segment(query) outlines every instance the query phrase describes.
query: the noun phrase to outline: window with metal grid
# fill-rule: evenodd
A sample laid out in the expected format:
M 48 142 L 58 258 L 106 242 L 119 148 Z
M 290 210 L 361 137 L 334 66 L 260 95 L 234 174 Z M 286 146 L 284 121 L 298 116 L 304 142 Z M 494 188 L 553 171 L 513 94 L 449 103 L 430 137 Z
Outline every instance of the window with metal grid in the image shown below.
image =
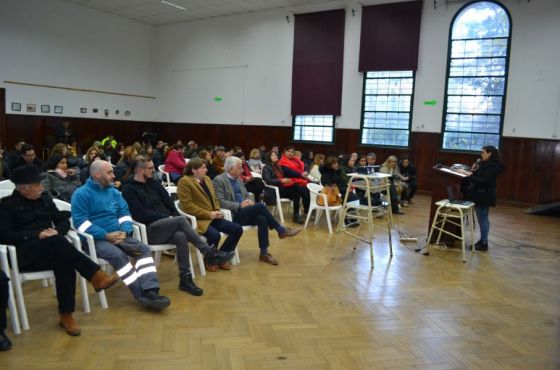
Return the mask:
M 507 10 L 497 3 L 485 1 L 464 6 L 457 14 L 452 24 L 448 56 L 447 77 L 443 118 L 443 133 L 442 148 L 451 150 L 478 151 L 485 145 L 492 145 L 499 148 L 503 123 L 509 59 L 510 33 L 511 35 L 510 18 Z
M 334 143 L 334 128 L 335 116 L 329 115 L 296 115 L 293 120 L 293 140 L 296 141 L 314 142 L 327 143 Z
M 384 71 L 380 72 L 365 72 L 364 77 L 364 88 L 362 110 L 361 144 L 385 146 L 408 147 L 412 113 L 412 107 L 415 73 L 411 71 Z

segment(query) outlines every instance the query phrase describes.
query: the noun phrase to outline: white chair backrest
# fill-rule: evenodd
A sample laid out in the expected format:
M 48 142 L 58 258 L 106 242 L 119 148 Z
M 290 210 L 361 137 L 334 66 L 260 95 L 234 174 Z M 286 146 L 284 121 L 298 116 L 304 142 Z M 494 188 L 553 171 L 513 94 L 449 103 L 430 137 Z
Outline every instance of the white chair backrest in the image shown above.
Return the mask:
M 169 186 L 167 187 L 166 188 L 166 189 L 170 196 L 171 196 L 177 193 L 177 186 Z
M 262 178 L 262 175 L 256 172 L 251 171 L 251 176 L 255 178 Z
M 165 164 L 160 165 L 158 167 L 158 171 L 163 172 L 165 172 Z
M 13 190 L 4 189 L 0 189 L 0 199 L 11 195 L 13 192 Z
M 0 189 L 7 190 L 14 190 L 15 188 L 15 184 L 10 180 L 2 180 L 4 181 L 0 181 Z
M 317 198 L 321 192 L 323 188 L 323 186 L 315 183 L 308 183 L 307 186 L 310 192 L 310 202 L 314 204 L 317 204 Z
M 71 211 L 71 204 L 67 202 L 63 201 L 59 199 L 53 199 L 54 202 L 57 207 L 60 211 Z

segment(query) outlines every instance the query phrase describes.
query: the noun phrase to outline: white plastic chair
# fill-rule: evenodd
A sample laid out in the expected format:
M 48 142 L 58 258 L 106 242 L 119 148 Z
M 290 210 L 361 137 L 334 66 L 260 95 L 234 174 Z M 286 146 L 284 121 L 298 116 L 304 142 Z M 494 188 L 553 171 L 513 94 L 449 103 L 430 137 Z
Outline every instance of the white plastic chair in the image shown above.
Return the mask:
M 164 187 L 169 187 L 173 185 L 173 184 L 171 181 L 170 174 L 163 169 L 165 169 L 165 165 L 163 164 L 158 166 L 158 171 L 162 173 L 162 185 L 166 186 Z
M 233 219 L 231 211 L 227 209 L 221 209 L 221 210 L 224 215 L 224 219 L 233 222 Z M 253 225 L 244 225 L 246 226 L 242 226 L 244 232 L 250 230 L 257 230 L 257 226 Z M 234 264 L 239 264 L 240 260 L 238 251 L 238 247 L 236 247 L 235 251 L 234 260 Z
M 176 249 L 176 245 L 172 244 L 149 244 L 148 242 L 147 229 L 145 225 L 136 221 L 132 222 L 139 228 L 141 241 L 149 247 L 152 252 L 154 252 L 154 260 L 157 267 L 159 267 L 161 259 L 161 255 L 162 251 L 164 251 Z M 194 278 L 195 274 L 192 259 L 190 252 L 188 253 L 189 257 L 190 269 L 192 277 Z M 195 248 L 201 256 L 198 261 L 204 269 L 202 256 L 199 250 Z
M 197 225 L 196 217 L 185 212 L 180 209 L 180 202 L 178 199 L 175 203 L 176 208 L 180 214 L 186 217 L 190 220 L 191 224 L 196 231 Z M 232 265 L 236 265 L 240 263 L 237 247 L 234 252 L 234 256 L 232 260 Z M 200 268 L 202 274 L 202 270 L 204 267 L 204 271 L 203 275 L 205 275 L 205 271 L 204 264 L 202 258 L 202 264 L 200 263 L 202 256 L 197 248 L 197 254 L 200 254 L 199 261 Z M 226 215 L 229 210 L 221 209 L 222 213 L 224 213 L 224 219 L 226 219 Z M 222 237 L 227 234 L 221 233 Z M 201 235 L 201 238 L 206 238 Z M 230 217 L 231 219 L 231 212 Z
M 12 195 L 13 191 L 14 190 L 4 189 L 0 189 L 0 199 L 8 196 Z
M 1 181 L 0 182 L 0 189 L 3 190 L 8 190 L 13 191 L 15 188 L 15 184 L 10 180 L 3 180 Z
M 21 329 L 19 320 L 19 316 L 17 312 L 17 308 L 15 302 L 12 282 L 11 279 L 8 283 L 8 308 L 10 312 L 10 317 L 12 325 L 13 331 L 16 335 L 21 333 Z M 4 245 L 0 245 L 0 266 L 3 271 L 9 276 L 10 272 L 8 261 L 7 253 L 7 246 Z
M 97 257 L 95 246 L 95 242 L 93 236 L 87 233 L 82 232 L 74 228 L 72 220 L 70 220 L 72 229 L 68 234 L 74 241 L 79 247 L 78 249 L 81 251 L 81 241 L 80 236 L 85 238 L 87 247 L 87 255 L 96 263 L 103 267 L 104 270 L 112 271 L 112 267 L 109 262 L 103 259 Z M 70 203 L 57 199 L 53 199 L 54 202 L 58 209 L 62 211 L 71 211 L 71 207 Z M 100 304 L 103 309 L 107 309 L 108 305 L 104 289 L 98 293 Z
M 25 281 L 49 279 L 53 279 L 55 278 L 53 270 L 48 270 L 33 272 L 20 272 L 18 264 L 16 247 L 9 245 L 8 248 L 11 265 L 11 278 L 19 308 L 19 314 L 22 327 L 25 331 L 30 329 L 23 293 L 22 285 Z M 88 298 L 87 287 L 85 278 L 79 276 L 80 286 L 82 295 L 83 307 L 85 313 L 91 312 Z M 78 247 L 77 246 L 74 242 L 74 247 Z
M 196 231 L 197 227 L 197 222 L 195 217 L 182 211 L 179 206 L 179 199 L 174 202 L 177 210 L 180 215 L 186 217 L 195 231 Z M 206 272 L 204 262 L 204 257 L 200 251 L 196 248 L 195 247 L 200 272 L 202 276 L 206 276 Z M 192 268 L 192 262 L 191 265 L 191 272 L 193 271 Z M 205 238 L 202 235 L 201 238 Z M 194 277 L 194 272 L 193 275 Z
M 332 234 L 332 225 L 330 215 L 330 211 L 337 211 L 338 214 L 342 208 L 342 205 L 332 206 L 328 206 L 327 197 L 325 194 L 320 193 L 324 186 L 318 184 L 312 183 L 308 183 L 307 186 L 310 192 L 310 208 L 305 222 L 304 229 L 307 227 L 310 218 L 313 211 L 316 210 L 315 224 L 318 223 L 321 216 L 323 210 L 325 211 L 328 225 L 329 233 Z M 317 198 L 318 196 L 322 197 L 324 206 L 317 205 Z
M 282 207 L 282 203 L 288 203 L 288 207 L 287 211 L 289 211 L 292 203 L 292 200 L 288 198 L 281 198 L 280 196 L 279 189 L 278 187 L 273 185 L 268 185 L 263 179 L 263 182 L 267 188 L 274 190 L 275 194 L 276 204 L 273 208 L 272 213 L 273 215 L 278 211 L 281 223 L 283 224 L 285 222 Z

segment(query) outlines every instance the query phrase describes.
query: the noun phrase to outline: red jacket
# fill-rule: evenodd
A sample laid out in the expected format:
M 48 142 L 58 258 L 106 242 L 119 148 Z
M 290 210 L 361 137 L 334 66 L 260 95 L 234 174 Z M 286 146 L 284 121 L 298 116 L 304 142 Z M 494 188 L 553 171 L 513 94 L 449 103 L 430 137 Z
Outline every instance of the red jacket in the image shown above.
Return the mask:
M 283 155 L 279 161 L 278 160 L 278 165 L 282 167 L 285 177 L 291 178 L 293 182 L 300 186 L 305 186 L 309 182 L 307 178 L 303 177 L 302 173 L 304 172 L 304 163 L 300 160 L 293 158 L 289 159 Z
M 184 158 L 182 152 L 180 152 L 175 150 L 171 150 L 168 155 L 165 161 L 165 165 L 164 170 L 169 173 L 173 173 L 183 175 L 184 169 L 186 167 L 186 163 Z

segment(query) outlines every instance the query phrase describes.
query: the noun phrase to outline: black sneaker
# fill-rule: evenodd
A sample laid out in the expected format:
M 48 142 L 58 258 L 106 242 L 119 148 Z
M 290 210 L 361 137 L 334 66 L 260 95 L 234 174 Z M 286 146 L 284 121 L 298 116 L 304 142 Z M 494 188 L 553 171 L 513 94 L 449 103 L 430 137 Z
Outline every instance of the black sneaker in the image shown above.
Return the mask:
M 151 290 L 144 291 L 142 296 L 136 300 L 144 307 L 156 310 L 162 310 L 170 305 L 170 301 L 167 297 L 159 295 L 155 290 Z
M 232 259 L 235 253 L 234 251 L 225 252 L 219 250 L 214 247 L 210 247 L 212 248 L 205 254 L 205 260 L 208 264 L 209 265 L 216 265 L 228 262 Z
M 0 332 L 0 351 L 7 351 L 11 349 L 12 344 L 10 340 L 4 331 Z
M 179 284 L 179 289 L 188 293 L 195 296 L 200 296 L 203 294 L 203 290 L 195 285 L 194 280 L 193 282 L 192 276 L 187 276 L 182 278 L 181 277 Z
M 298 215 L 296 216 L 294 216 L 292 221 L 297 224 L 303 224 L 306 222 Z
M 488 243 L 483 243 L 480 241 L 475 244 L 475 251 L 488 251 Z

